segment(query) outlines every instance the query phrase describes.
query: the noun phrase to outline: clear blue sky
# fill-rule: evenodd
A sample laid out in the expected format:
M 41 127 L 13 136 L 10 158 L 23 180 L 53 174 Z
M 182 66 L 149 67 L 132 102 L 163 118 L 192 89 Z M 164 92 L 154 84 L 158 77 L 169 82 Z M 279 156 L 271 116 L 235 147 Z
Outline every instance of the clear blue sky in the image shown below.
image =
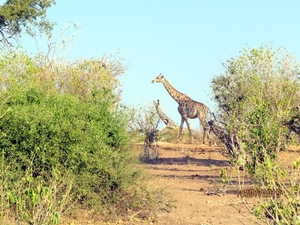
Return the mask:
M 300 1 L 259 0 L 251 1 L 229 0 L 210 1 L 198 0 L 112 0 L 108 1 L 98 0 L 75 0 L 71 1 L 57 0 L 57 4 L 48 11 L 48 19 L 57 23 L 54 32 L 54 37 L 71 21 L 81 26 L 82 34 L 77 37 L 77 44 L 72 46 L 65 56 L 69 59 L 84 58 L 101 58 L 104 53 L 112 53 L 119 50 L 129 66 L 126 75 L 121 78 L 123 85 L 122 97 L 124 102 L 131 105 L 147 104 L 159 98 L 165 112 L 177 123 L 180 124 L 180 117 L 177 111 L 177 104 L 168 94 L 162 84 L 150 84 L 153 78 L 162 73 L 176 89 L 207 105 L 214 111 L 214 103 L 211 99 L 210 81 L 213 77 L 224 72 L 221 62 L 238 55 L 240 50 L 247 46 L 253 48 L 272 43 L 274 47 L 284 47 L 300 61 Z M 25 38 L 24 47 L 30 51 L 34 51 L 34 46 Z M 197 119 L 190 122 L 194 128 L 200 128 Z

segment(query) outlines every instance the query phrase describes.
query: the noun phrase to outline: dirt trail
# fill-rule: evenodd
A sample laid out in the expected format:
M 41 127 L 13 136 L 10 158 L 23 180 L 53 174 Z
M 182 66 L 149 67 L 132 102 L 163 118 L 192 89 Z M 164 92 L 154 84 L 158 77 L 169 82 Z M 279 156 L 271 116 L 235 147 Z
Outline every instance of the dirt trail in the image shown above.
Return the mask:
M 210 147 L 199 144 L 175 144 L 160 142 L 158 143 L 160 156 L 157 161 L 143 164 L 140 166 L 158 178 L 151 180 L 151 187 L 163 189 L 172 196 L 173 202 L 165 202 L 170 206 L 162 205 L 156 213 L 157 217 L 154 221 L 151 219 L 142 221 L 138 219 L 131 221 L 125 221 L 121 220 L 116 223 L 104 223 L 95 218 L 89 218 L 90 212 L 79 211 L 77 217 L 67 219 L 63 224 L 83 225 L 96 224 L 126 224 L 135 225 L 139 224 L 168 225 L 209 225 L 221 224 L 225 225 L 229 224 L 238 225 L 242 224 L 246 225 L 261 224 L 266 224 L 256 219 L 256 218 L 247 208 L 240 197 L 236 196 L 239 185 L 237 174 L 232 174 L 227 158 L 222 154 L 224 150 L 220 147 Z M 280 162 L 289 165 L 294 161 L 300 160 L 300 147 L 292 148 L 287 152 L 281 152 L 278 157 Z M 232 175 L 231 183 L 224 186 L 219 174 L 222 168 L 227 168 L 227 173 Z M 244 198 L 251 209 L 259 200 L 259 198 Z M 250 179 L 245 179 L 245 185 L 243 189 L 251 188 L 252 183 Z M 170 199 L 169 194 L 165 199 Z
M 157 162 L 145 164 L 142 166 L 152 174 L 158 176 L 158 184 L 165 187 L 168 191 L 172 193 L 175 200 L 174 207 L 170 209 L 163 209 L 158 214 L 158 220 L 156 224 L 162 225 L 171 224 L 247 224 L 264 224 L 258 220 L 253 216 L 242 202 L 241 198 L 237 197 L 238 183 L 238 177 L 236 176 L 231 184 L 224 185 L 220 178 L 219 173 L 222 168 L 230 168 L 227 158 L 222 155 L 223 149 L 219 147 L 210 147 L 201 145 L 179 144 L 171 144 L 160 142 L 159 145 L 160 158 Z M 299 151 L 293 154 L 289 153 L 282 153 L 281 157 L 287 161 L 295 160 L 295 155 L 299 157 Z M 246 198 L 247 203 L 254 205 L 259 200 L 256 198 Z M 246 180 L 244 188 L 251 187 L 251 180 Z

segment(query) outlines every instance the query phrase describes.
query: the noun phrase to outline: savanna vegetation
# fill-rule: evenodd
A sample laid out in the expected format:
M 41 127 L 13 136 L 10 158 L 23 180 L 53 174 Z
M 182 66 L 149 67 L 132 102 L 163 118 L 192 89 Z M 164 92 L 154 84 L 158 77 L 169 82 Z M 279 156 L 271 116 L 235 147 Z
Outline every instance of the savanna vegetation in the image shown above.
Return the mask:
M 229 60 L 223 64 L 226 70 L 224 74 L 215 77 L 212 81 L 213 98 L 218 106 L 217 116 L 211 127 L 218 130 L 228 150 L 232 162 L 237 168 L 242 168 L 255 179 L 255 189 L 269 189 L 276 193 L 282 193 L 279 198 L 276 194 L 268 200 L 262 200 L 252 212 L 259 218 L 270 224 L 300 224 L 300 196 L 299 161 L 291 162 L 288 168 L 276 160 L 279 151 L 286 151 L 291 144 L 297 144 L 298 137 L 288 124 L 294 123 L 294 131 L 297 129 L 297 124 L 293 119 L 299 117 L 299 96 L 300 92 L 299 77 L 299 64 L 294 57 L 283 49 L 274 49 L 265 45 L 255 49 L 248 48 L 242 50 L 238 56 Z M 244 173 L 241 173 L 241 180 Z
M 0 51 L 0 91 L 1 111 L 0 132 L 0 224 L 59 224 L 63 215 L 77 209 L 85 209 L 100 215 L 103 220 L 112 220 L 133 215 L 137 218 L 141 212 L 145 218 L 151 214 L 151 197 L 144 186 L 141 171 L 132 166 L 137 161 L 131 146 L 132 142 L 127 130 L 128 118 L 120 101 L 120 83 L 118 78 L 126 72 L 125 60 L 117 53 L 103 56 L 98 59 L 87 59 L 68 61 L 63 58 L 57 58 L 57 52 L 73 39 L 74 35 L 61 39 L 64 33 L 72 24 L 62 31 L 56 42 L 53 42 L 51 32 L 54 24 L 46 19 L 46 10 L 56 2 L 44 0 L 41 1 L 30 0 L 26 1 L 6 1 L 0 8 L 0 30 L 2 47 Z M 17 47 L 22 31 L 32 36 L 45 35 L 48 39 L 48 52 L 31 55 Z
M 214 113 L 214 119 L 209 122 L 213 132 L 220 140 L 226 149 L 233 169 L 239 178 L 239 187 L 241 191 L 245 186 L 245 177 L 252 177 L 253 190 L 269 190 L 270 198 L 259 198 L 259 203 L 252 207 L 244 200 L 245 207 L 259 219 L 269 224 L 300 224 L 300 161 L 295 160 L 286 165 L 277 160 L 278 152 L 287 150 L 292 145 L 298 145 L 300 131 L 299 120 L 299 109 L 300 85 L 299 81 L 300 67 L 293 55 L 281 48 L 275 49 L 271 46 L 263 45 L 258 48 L 244 48 L 239 55 L 228 60 L 223 65 L 226 72 L 213 78 L 211 84 L 213 101 L 217 103 L 217 109 Z M 156 116 L 153 107 L 147 106 L 148 110 L 142 107 L 132 112 L 132 130 L 144 133 L 145 142 L 145 151 L 147 148 L 147 141 L 152 141 L 151 149 L 155 154 L 157 150 L 155 140 L 161 138 L 162 131 L 157 130 Z M 220 175 L 224 182 L 232 182 L 225 169 L 221 169 Z M 146 150 L 144 154 L 150 156 Z M 170 130 L 168 134 L 175 133 Z
M 34 37 L 40 34 L 51 34 L 53 27 L 54 23 L 47 20 L 47 9 L 55 4 L 55 0 L 7 0 L 4 4 L 0 6 L 0 37 L 1 35 L 0 44 L 7 46 L 11 45 L 20 39 L 22 31 L 24 31 L 23 33 L 29 34 L 30 36 Z
M 148 207 L 150 202 L 145 200 L 147 192 L 141 190 L 139 183 L 140 172 L 129 166 L 136 161 L 130 147 L 130 140 L 127 134 L 127 117 L 121 110 L 117 78 L 125 69 L 118 66 L 118 72 L 103 67 L 104 63 L 114 69 L 115 63 L 119 63 L 115 59 L 103 61 L 97 60 L 87 60 L 60 63 L 53 61 L 50 68 L 41 55 L 32 57 L 20 50 L 7 52 L 3 51 L 0 59 L 2 116 L 0 123 L 1 135 L 0 143 L 1 155 L 1 176 L 0 185 L 1 191 L 0 212 L 0 219 L 4 223 L 12 219 L 27 224 L 56 224 L 60 221 L 61 217 L 69 208 L 79 206 L 103 213 L 111 219 L 127 214 L 128 210 L 135 211 Z
M 0 8 L 0 31 L 2 47 L 0 51 L 0 223 L 35 224 L 58 224 L 65 213 L 75 208 L 84 208 L 100 214 L 106 219 L 112 220 L 134 214 L 145 219 L 150 217 L 153 197 L 142 183 L 142 172 L 131 166 L 137 163 L 138 156 L 132 152 L 132 143 L 143 141 L 145 145 L 143 159 L 158 158 L 159 154 L 154 143 L 161 137 L 158 129 L 159 119 L 153 106 L 129 107 L 121 104 L 120 86 L 119 77 L 125 73 L 126 69 L 125 61 L 118 54 L 106 55 L 99 59 L 86 59 L 70 61 L 55 58 L 56 48 L 49 44 L 47 54 L 31 55 L 19 48 L 12 47 L 11 42 L 16 43 L 23 29 L 31 36 L 44 33 L 50 38 L 53 23 L 46 19 L 46 10 L 54 4 L 53 0 L 18 0 L 5 2 Z M 279 194 L 267 199 L 262 199 L 256 207 L 249 210 L 260 219 L 270 224 L 300 224 L 300 161 L 291 162 L 289 168 L 277 161 L 278 151 L 286 151 L 291 144 L 297 144 L 300 127 L 299 96 L 300 92 L 299 77 L 299 64 L 294 57 L 283 49 L 277 49 L 267 46 L 262 46 L 256 49 L 248 48 L 242 50 L 239 55 L 224 63 L 225 72 L 213 78 L 211 84 L 213 99 L 217 104 L 214 121 L 210 121 L 211 128 L 228 150 L 228 157 L 240 177 L 241 189 L 243 177 L 246 173 L 253 177 L 255 189 L 270 189 Z M 224 170 L 220 172 L 224 181 L 230 180 Z M 168 133 L 164 133 L 165 138 L 172 140 Z
M 1 164 L 0 169 L 0 223 L 37 224 L 58 224 L 62 217 L 69 209 L 84 208 L 97 212 L 105 219 L 115 219 L 119 217 L 130 215 L 129 211 L 135 214 L 142 210 L 149 210 L 151 203 L 149 194 L 141 184 L 141 172 L 131 166 L 136 160 L 131 150 L 131 141 L 127 133 L 127 125 L 128 117 L 121 109 L 119 83 L 118 77 L 124 74 L 126 67 L 123 59 L 118 54 L 106 55 L 99 59 L 90 59 L 76 60 L 71 62 L 55 59 L 56 46 L 48 46 L 49 52 L 32 56 L 25 52 L 20 48 L 14 48 L 10 45 L 9 38 L 18 38 L 23 27 L 30 33 L 29 24 L 43 32 L 52 30 L 51 23 L 45 22 L 46 10 L 55 1 L 37 1 L 17 2 L 8 1 L 0 8 L 2 44 L 9 49 L 1 49 L 0 65 L 1 81 L 1 115 L 0 128 L 1 132 L 0 147 Z

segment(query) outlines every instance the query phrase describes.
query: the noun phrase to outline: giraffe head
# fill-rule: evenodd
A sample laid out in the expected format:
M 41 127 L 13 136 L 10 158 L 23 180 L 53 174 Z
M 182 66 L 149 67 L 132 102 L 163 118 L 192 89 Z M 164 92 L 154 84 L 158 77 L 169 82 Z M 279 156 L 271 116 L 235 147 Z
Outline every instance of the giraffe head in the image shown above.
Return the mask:
M 156 83 L 163 82 L 164 78 L 164 77 L 161 72 L 153 81 L 152 79 L 152 83 Z
M 157 102 L 153 101 L 153 102 L 156 109 L 158 109 L 160 105 L 159 102 L 159 100 L 155 101 Z

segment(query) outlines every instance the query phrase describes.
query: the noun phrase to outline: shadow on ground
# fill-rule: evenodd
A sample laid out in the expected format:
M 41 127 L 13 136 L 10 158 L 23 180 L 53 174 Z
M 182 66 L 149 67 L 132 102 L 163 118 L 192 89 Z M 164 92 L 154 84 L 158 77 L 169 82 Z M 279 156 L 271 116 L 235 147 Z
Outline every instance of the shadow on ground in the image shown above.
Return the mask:
M 155 161 L 149 162 L 151 164 L 160 164 L 179 165 L 183 165 L 192 164 L 198 166 L 213 166 L 224 167 L 229 166 L 229 162 L 226 160 L 205 159 L 201 159 L 192 157 L 173 157 L 171 158 L 159 158 L 159 159 Z

